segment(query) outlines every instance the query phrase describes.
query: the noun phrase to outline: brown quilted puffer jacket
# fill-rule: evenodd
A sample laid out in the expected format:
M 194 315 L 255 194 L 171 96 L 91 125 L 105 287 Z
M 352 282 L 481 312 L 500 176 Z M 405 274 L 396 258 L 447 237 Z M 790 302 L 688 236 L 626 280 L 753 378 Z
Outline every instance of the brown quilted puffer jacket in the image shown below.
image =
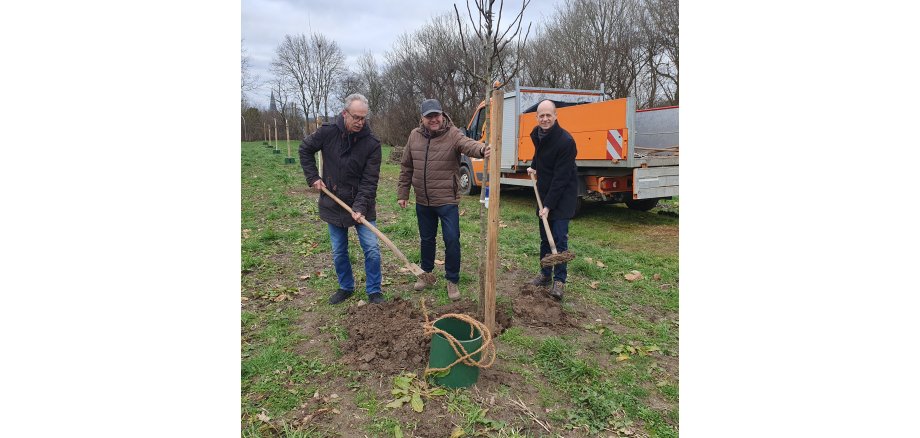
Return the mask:
M 410 134 L 403 152 L 398 187 L 398 200 L 408 200 L 410 187 L 414 188 L 417 204 L 434 207 L 451 204 L 459 204 L 459 174 L 461 153 L 473 158 L 483 158 L 484 145 L 465 136 L 452 122 L 445 112 L 445 125 L 440 131 L 430 132 L 421 125 L 413 130 Z

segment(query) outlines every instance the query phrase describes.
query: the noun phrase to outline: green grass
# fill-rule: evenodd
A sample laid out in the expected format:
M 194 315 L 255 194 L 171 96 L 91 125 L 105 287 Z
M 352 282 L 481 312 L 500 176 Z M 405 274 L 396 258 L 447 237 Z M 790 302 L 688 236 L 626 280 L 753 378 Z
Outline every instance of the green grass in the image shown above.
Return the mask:
M 447 408 L 448 412 L 458 414 L 462 419 L 459 425 L 468 436 L 474 436 L 478 434 L 483 434 L 499 431 L 506 427 L 506 423 L 488 418 L 488 409 L 482 407 L 471 399 L 467 391 L 459 390 L 449 391 L 447 397 Z
M 242 342 L 241 386 L 243 394 L 264 395 L 256 400 L 243 396 L 243 415 L 256 415 L 264 411 L 271 416 L 277 416 L 295 408 L 312 395 L 311 389 L 320 381 L 319 377 L 334 371 L 334 367 L 319 360 L 298 355 L 291 348 L 298 342 L 306 338 L 293 328 L 296 312 L 292 310 L 282 312 L 259 315 L 251 312 L 242 312 L 241 322 L 244 332 L 250 327 L 259 326 L 259 330 L 252 331 L 252 338 Z
M 650 409 L 641 402 L 648 394 L 640 383 L 642 379 L 637 370 L 648 363 L 636 364 L 618 368 L 611 377 L 593 361 L 578 358 L 575 345 L 559 338 L 551 338 L 544 341 L 536 352 L 535 359 L 541 371 L 555 387 L 571 396 L 572 408 L 567 410 L 565 420 L 572 428 L 586 427 L 593 433 L 618 425 L 618 419 L 613 414 L 618 411 L 624 411 L 629 418 L 637 418 L 644 421 L 647 429 L 653 436 L 676 437 L 678 432 L 663 420 L 658 412 Z
M 497 337 L 503 370 L 518 375 L 539 394 L 539 411 L 551 409 L 547 416 L 556 426 L 607 435 L 620 428 L 641 428 L 644 435 L 677 436 L 678 379 L 667 374 L 658 363 L 665 357 L 677 355 L 679 295 L 678 230 L 679 199 L 663 201 L 651 212 L 635 212 L 621 205 L 587 204 L 570 225 L 569 249 L 578 255 L 570 264 L 564 308 L 576 317 L 583 306 L 595 306 L 618 325 L 616 330 L 593 321 L 578 321 L 592 326 L 593 342 L 589 336 L 536 335 L 525 327 L 514 326 Z M 283 164 L 286 152 L 276 156 L 259 142 L 247 142 L 241 147 L 241 295 L 259 306 L 245 306 L 241 314 L 241 433 L 245 436 L 324 436 L 323 428 L 306 427 L 296 430 L 285 424 L 269 431 L 255 417 L 261 413 L 280 419 L 330 382 L 349 373 L 338 362 L 342 342 L 348 337 L 343 308 L 326 304 L 325 297 L 337 287 L 334 271 L 329 263 L 331 249 L 326 226 L 318 217 L 317 194 L 308 189 L 299 163 Z M 538 273 L 539 231 L 532 188 L 501 188 L 501 224 L 499 235 L 500 273 L 517 272 L 529 276 Z M 377 203 L 377 225 L 412 261 L 419 261 L 418 234 L 414 207 L 400 209 L 395 201 L 399 166 L 386 162 L 392 148 L 384 147 Z M 478 196 L 461 198 L 461 290 L 466 298 L 478 300 L 479 207 Z M 446 404 L 450 412 L 438 411 L 434 415 L 454 415 L 467 433 L 485 432 L 493 436 L 516 436 L 525 423 L 492 424 L 489 415 L 465 390 L 452 391 Z M 376 394 L 371 388 L 358 387 L 337 391 L 373 420 L 362 423 L 367 436 L 393 436 L 396 425 L 407 437 L 416 426 L 387 416 L 384 395 Z M 310 340 L 299 323 L 307 308 L 324 316 L 320 329 L 333 354 L 326 357 L 303 356 L 294 347 Z M 384 292 L 389 300 L 396 296 L 411 298 L 412 275 L 394 272 L 402 264 L 387 248 L 383 248 Z M 625 346 L 658 346 L 661 351 L 649 356 L 632 355 L 628 360 L 616 363 L 614 350 Z M 306 305 L 271 301 L 282 294 L 292 295 L 301 288 L 307 288 Z M 358 289 L 363 288 L 360 250 L 351 253 Z M 645 278 L 630 283 L 623 276 L 635 269 Z M 653 409 L 652 397 L 670 403 L 674 407 Z M 501 385 L 497 398 L 507 399 L 514 391 Z M 443 291 L 434 295 L 439 306 L 448 302 Z M 439 237 L 436 258 L 443 260 L 444 249 Z M 350 232 L 351 248 L 358 248 L 356 236 Z

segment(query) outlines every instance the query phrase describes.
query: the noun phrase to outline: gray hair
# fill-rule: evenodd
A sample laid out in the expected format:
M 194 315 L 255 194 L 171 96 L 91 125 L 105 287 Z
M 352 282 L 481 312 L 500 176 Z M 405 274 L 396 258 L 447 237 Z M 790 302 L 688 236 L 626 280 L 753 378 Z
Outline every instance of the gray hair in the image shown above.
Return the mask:
M 346 109 L 350 107 L 351 103 L 355 101 L 359 101 L 369 107 L 368 99 L 363 95 L 358 93 L 354 93 L 347 96 L 344 100 L 344 108 Z

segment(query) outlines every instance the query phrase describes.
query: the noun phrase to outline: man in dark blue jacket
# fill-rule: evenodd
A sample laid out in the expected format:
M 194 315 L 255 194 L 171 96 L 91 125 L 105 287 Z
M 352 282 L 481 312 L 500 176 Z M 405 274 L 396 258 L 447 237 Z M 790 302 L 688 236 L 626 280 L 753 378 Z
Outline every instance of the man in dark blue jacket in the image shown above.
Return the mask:
M 575 213 L 578 192 L 576 160 L 577 151 L 575 142 L 570 134 L 557 123 L 556 107 L 552 101 L 544 100 L 538 105 L 537 112 L 538 124 L 530 134 L 535 150 L 531 166 L 527 169 L 528 173 L 536 175 L 537 189 L 543 204 L 542 210 L 538 211 L 538 216 L 547 218 L 558 252 L 562 252 L 568 250 L 568 224 Z M 557 300 L 562 300 L 567 276 L 567 265 L 563 263 L 541 269 L 541 273 L 530 284 L 537 286 L 550 286 L 549 294 Z M 541 237 L 540 260 L 552 252 L 541 220 L 538 220 Z
M 328 227 L 339 288 L 329 299 L 329 304 L 337 304 L 349 298 L 354 292 L 355 284 L 348 252 L 348 227 L 355 226 L 364 255 L 364 264 L 366 276 L 366 292 L 370 303 L 378 304 L 384 301 L 381 289 L 382 276 L 380 252 L 377 237 L 370 228 L 360 222 L 362 217 L 376 227 L 376 216 L 375 201 L 381 163 L 381 151 L 380 142 L 372 133 L 366 122 L 368 111 L 368 101 L 362 94 L 352 94 L 345 98 L 345 110 L 330 123 L 326 123 L 301 143 L 299 153 L 303 171 L 308 183 L 316 189 L 326 188 L 351 208 L 355 214 L 350 214 L 324 193 L 320 193 L 319 204 L 320 219 L 328 223 Z M 323 176 L 318 175 L 314 154 L 318 151 L 322 152 Z

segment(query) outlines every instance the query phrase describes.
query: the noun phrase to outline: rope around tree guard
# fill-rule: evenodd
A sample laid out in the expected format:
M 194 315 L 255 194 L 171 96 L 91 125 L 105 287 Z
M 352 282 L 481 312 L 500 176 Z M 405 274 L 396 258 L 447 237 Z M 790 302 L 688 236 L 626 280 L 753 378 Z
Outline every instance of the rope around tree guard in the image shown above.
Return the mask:
M 437 334 L 441 334 L 449 343 L 453 349 L 458 359 L 446 367 L 442 368 L 430 368 L 426 367 L 425 376 L 430 374 L 444 371 L 448 371 L 456 365 L 461 362 L 469 366 L 478 367 L 482 369 L 491 367 L 494 362 L 496 355 L 496 349 L 492 339 L 492 334 L 485 324 L 465 314 L 457 314 L 453 313 L 441 315 L 438 319 L 452 317 L 467 322 L 470 326 L 470 338 L 475 333 L 474 329 L 478 329 L 483 339 L 481 346 L 477 350 L 468 353 L 460 342 L 449 333 L 441 329 L 434 326 L 434 322 L 430 322 L 423 297 L 420 301 L 423 314 L 425 318 L 424 328 L 424 332 L 426 336 Z M 478 361 L 472 358 L 472 356 L 485 350 L 487 350 L 482 356 L 488 359 Z

